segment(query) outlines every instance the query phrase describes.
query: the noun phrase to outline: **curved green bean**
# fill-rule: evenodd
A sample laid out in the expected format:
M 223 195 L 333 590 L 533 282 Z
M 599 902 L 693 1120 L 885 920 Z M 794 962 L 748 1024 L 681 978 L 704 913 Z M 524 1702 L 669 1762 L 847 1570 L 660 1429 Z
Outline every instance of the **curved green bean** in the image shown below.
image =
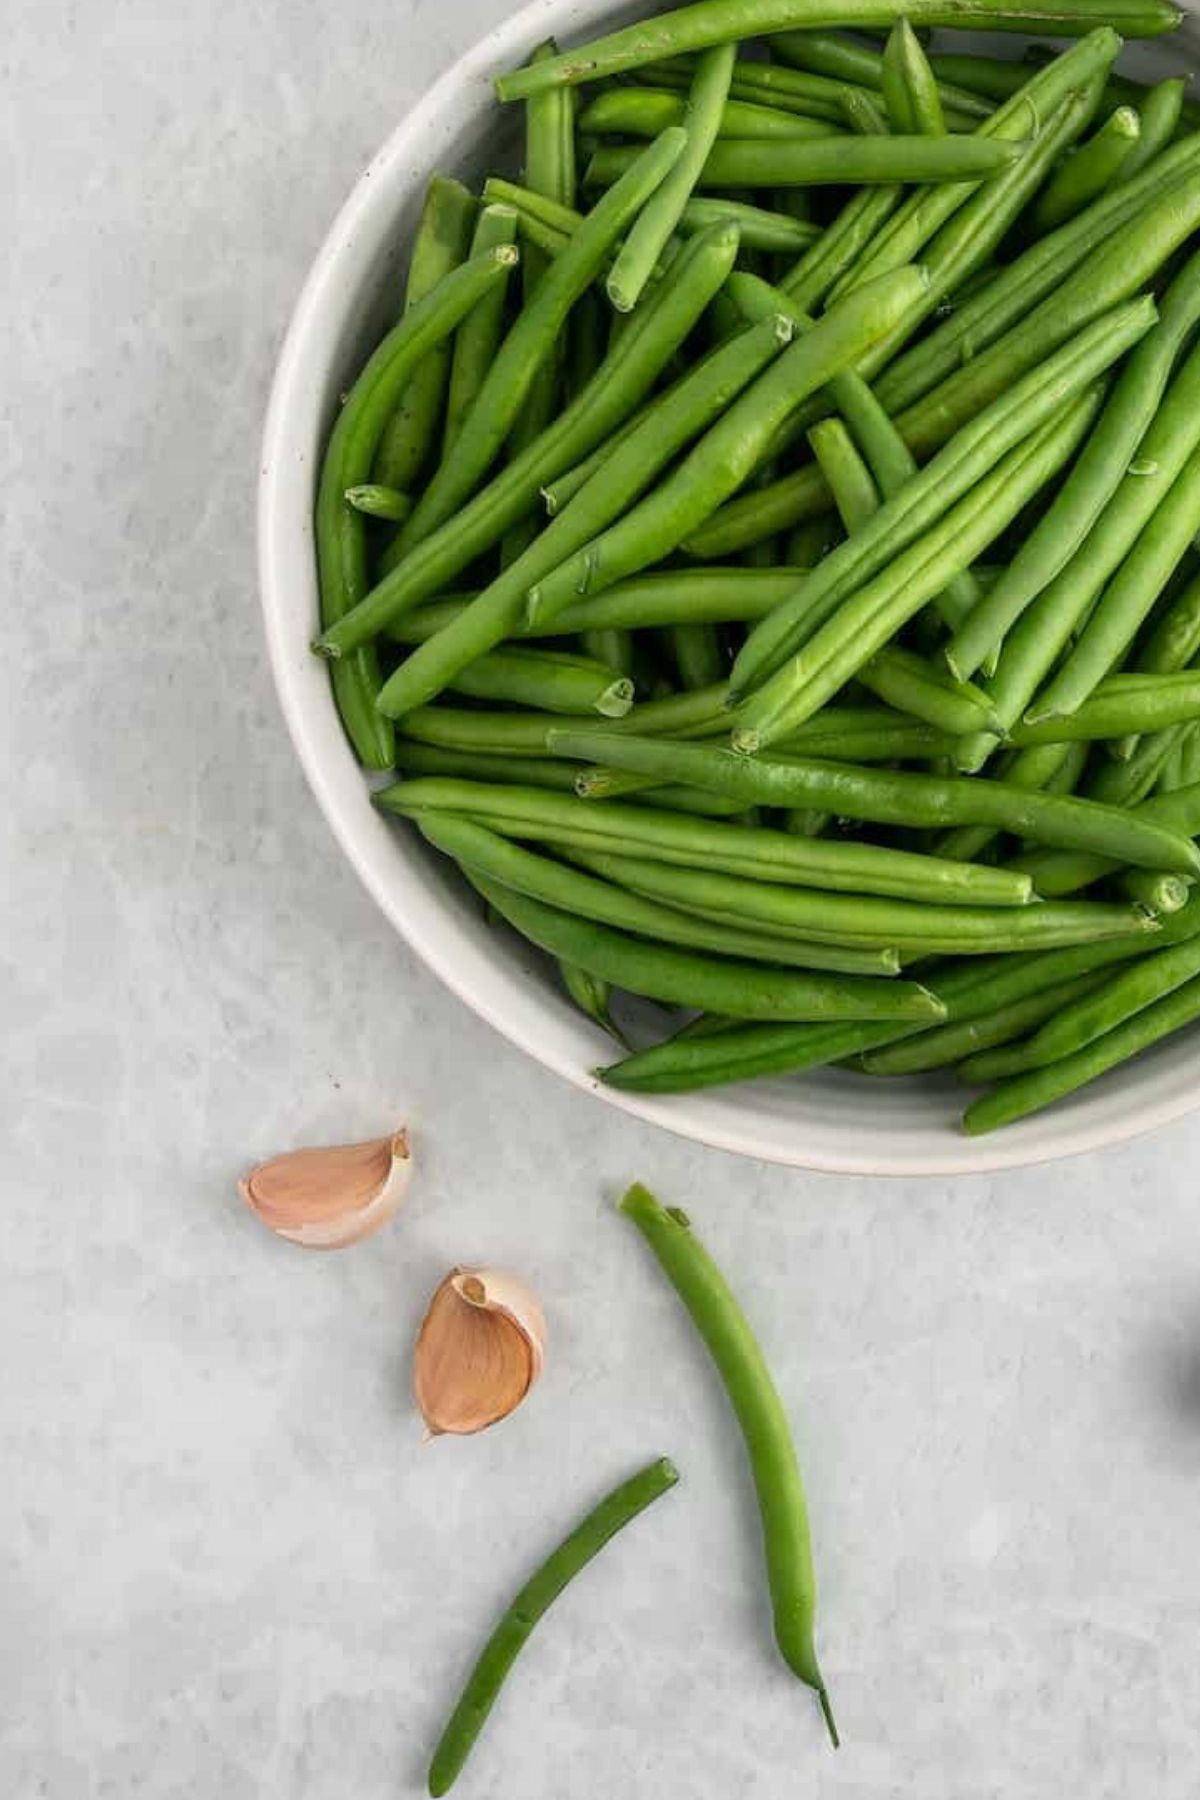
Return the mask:
M 584 44 L 544 64 L 509 72 L 496 78 L 496 90 L 501 101 L 517 100 L 550 85 L 586 82 L 715 44 L 803 28 L 804 34 L 826 25 L 853 28 L 889 27 L 895 16 L 894 0 L 701 0 Z M 1153 36 L 1176 28 L 1180 13 L 1164 0 L 1106 0 L 1103 6 L 1090 0 L 1047 0 L 1032 10 L 1015 3 L 1001 8 L 978 0 L 906 0 L 905 14 L 913 25 L 1047 32 L 1073 37 L 1102 24 L 1129 36 Z
M 926 903 L 949 908 L 992 909 L 993 925 L 1002 911 L 1043 912 L 1044 908 L 1027 906 L 1033 889 L 1029 877 L 991 867 L 939 860 L 917 853 L 835 839 L 804 839 L 782 831 L 675 816 L 667 810 L 613 801 L 598 803 L 525 788 L 435 779 L 403 781 L 372 796 L 383 810 L 413 817 L 427 810 L 465 814 L 501 833 L 607 852 L 614 850 L 689 868 L 723 870 L 776 883 L 819 888 L 826 904 L 834 895 L 900 897 L 915 909 Z M 857 932 L 889 942 L 878 915 L 871 915 L 871 930 Z
M 730 925 L 716 925 L 545 856 L 539 856 L 463 816 L 424 811 L 417 818 L 422 835 L 461 865 L 520 893 L 579 916 L 654 940 L 729 957 L 777 966 L 883 977 L 897 974 L 900 960 L 891 950 L 848 949 Z
M 345 501 L 346 491 L 367 481 L 382 434 L 413 372 L 431 348 L 445 341 L 458 323 L 517 259 L 513 247 L 503 247 L 456 269 L 411 308 L 382 341 L 353 385 L 335 420 L 322 465 L 314 514 L 322 628 L 331 629 L 360 602 L 368 589 L 364 517 Z M 333 693 L 350 740 L 361 761 L 370 769 L 390 768 L 394 740 L 390 724 L 376 712 L 375 701 L 381 682 L 375 651 L 362 647 L 333 670 Z
M 513 1599 L 479 1656 L 433 1754 L 428 1777 L 429 1793 L 436 1797 L 445 1794 L 457 1778 L 487 1718 L 509 1670 L 537 1623 L 571 1580 L 591 1561 L 615 1534 L 678 1481 L 678 1472 L 670 1461 L 661 1457 L 609 1493 L 551 1554 Z
M 1102 971 L 1091 971 L 1018 1000 L 982 1016 L 936 1027 L 863 1054 L 860 1067 L 868 1074 L 886 1076 L 905 1076 L 957 1065 L 970 1056 L 1017 1040 L 1096 988 L 1106 978 Z
M 863 948 L 892 947 L 907 961 L 932 955 L 981 956 L 1139 937 L 1153 925 L 1136 907 L 1090 902 L 1053 902 L 1006 911 L 974 907 L 950 907 L 838 894 L 772 884 L 747 865 L 739 875 L 714 868 L 685 868 L 617 850 L 583 847 L 560 839 L 555 845 L 569 860 L 620 886 L 726 926 L 793 934 L 803 941 Z
M 1057 848 L 1094 850 L 1137 866 L 1200 875 L 1200 850 L 1185 837 L 1144 818 L 1090 800 L 1012 789 L 996 781 L 862 770 L 852 766 L 795 759 L 774 762 L 714 746 L 550 727 L 546 737 L 548 752 L 589 762 L 608 761 L 618 767 L 723 793 L 748 805 L 815 806 L 843 817 L 908 827 L 939 828 L 957 824 L 988 824 Z
M 639 1230 L 688 1313 L 720 1377 L 742 1436 L 757 1497 L 776 1642 L 787 1667 L 816 1693 L 831 1741 L 837 1746 L 838 1736 L 829 1697 L 818 1663 L 814 1643 L 816 1589 L 807 1506 L 788 1417 L 757 1339 L 717 1266 L 695 1235 L 688 1216 L 678 1208 L 664 1208 L 645 1187 L 637 1183 L 624 1194 L 619 1209 Z
M 471 881 L 497 913 L 534 945 L 624 990 L 671 1005 L 747 1019 L 814 1021 L 837 1019 L 935 1019 L 941 1016 L 941 1004 L 918 983 L 894 978 L 798 972 L 717 957 L 644 940 L 590 920 L 578 918 L 482 876 L 474 867 L 469 873 Z

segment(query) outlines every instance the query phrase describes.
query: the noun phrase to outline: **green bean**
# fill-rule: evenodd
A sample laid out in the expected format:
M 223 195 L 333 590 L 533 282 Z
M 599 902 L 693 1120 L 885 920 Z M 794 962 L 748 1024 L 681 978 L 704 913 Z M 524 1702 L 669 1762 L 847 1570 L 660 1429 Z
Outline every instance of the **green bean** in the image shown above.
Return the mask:
M 852 532 L 879 508 L 879 494 L 870 471 L 841 420 L 830 417 L 814 426 L 808 434 L 810 446 L 832 492 L 837 509 L 848 532 Z
M 1092 971 L 1023 998 L 983 1016 L 937 1027 L 863 1054 L 860 1065 L 866 1073 L 885 1076 L 904 1076 L 954 1066 L 973 1054 L 1011 1042 L 1054 1016 L 1059 1010 L 1093 991 L 1106 978 L 1101 971 Z
M 1191 578 L 1171 601 L 1138 651 L 1136 661 L 1138 670 L 1148 674 L 1172 674 L 1183 670 L 1200 651 L 1200 574 Z M 1129 760 L 1138 744 L 1138 734 L 1126 734 L 1111 747 L 1120 760 Z
M 599 1026 L 623 1048 L 629 1050 L 628 1042 L 613 1019 L 611 1011 L 611 989 L 609 984 L 592 977 L 569 962 L 560 961 L 558 967 L 565 991 L 577 1009 Z
M 445 1795 L 460 1773 L 512 1665 L 537 1623 L 560 1593 L 617 1532 L 678 1481 L 677 1469 L 666 1458 L 660 1458 L 610 1492 L 558 1546 L 513 1599 L 479 1656 L 433 1754 L 428 1779 L 430 1795 Z
M 648 629 L 694 624 L 717 624 L 757 621 L 794 590 L 803 570 L 792 566 L 750 571 L 717 566 L 713 568 L 693 567 L 645 573 L 615 585 L 602 594 L 570 605 L 545 627 L 545 634 L 557 637 L 615 630 Z M 462 614 L 473 595 L 430 603 L 399 621 L 392 635 L 399 643 L 420 644 Z
M 1188 878 L 1143 870 L 1123 870 L 1118 884 L 1124 896 L 1155 917 L 1164 917 L 1177 913 L 1186 903 L 1191 892 L 1192 884 Z
M 892 0 L 700 0 L 693 4 L 663 14 L 578 47 L 547 63 L 506 73 L 496 79 L 496 92 L 504 102 L 520 99 L 547 86 L 592 81 L 674 55 L 759 35 L 776 35 L 802 26 L 801 38 L 828 24 L 849 27 L 890 26 L 897 13 Z M 1015 4 L 1002 8 L 953 0 L 908 0 L 904 10 L 912 25 L 1027 31 L 1030 27 L 1076 37 L 1103 23 L 1128 36 L 1152 36 L 1175 28 L 1181 15 L 1163 0 L 1116 0 L 1102 8 L 1085 0 L 1051 0 L 1034 13 Z
M 669 554 L 703 517 L 754 470 L 777 427 L 802 400 L 851 363 L 866 345 L 888 328 L 898 312 L 924 283 L 923 273 L 911 269 L 868 286 L 829 313 L 758 378 L 705 434 L 666 480 L 615 525 L 530 587 L 526 615 L 536 624 L 581 595 L 597 591 Z M 609 462 L 594 480 L 606 485 L 613 466 Z
M 658 942 L 650 942 L 566 912 L 519 893 L 472 869 L 471 880 L 495 911 L 535 946 L 627 991 L 668 1004 L 755 1020 L 935 1019 L 942 1015 L 940 1004 L 917 983 L 894 978 L 798 972 L 705 955 Z
M 781 737 L 813 713 L 919 610 L 944 589 L 947 579 L 984 551 L 1027 502 L 1068 462 L 1090 427 L 1102 400 L 1102 389 L 1096 384 L 1070 400 L 1029 438 L 1010 451 L 927 532 L 840 605 L 798 651 L 740 706 L 733 730 L 737 748 L 751 751 Z M 803 625 L 807 635 L 812 621 L 824 615 L 825 598 L 819 610 L 805 610 Z M 772 615 L 756 631 L 770 630 Z M 919 482 L 914 479 L 907 491 L 914 494 Z M 999 432 L 990 449 L 999 446 Z
M 442 342 L 493 283 L 503 279 L 517 252 L 504 246 L 457 269 L 412 307 L 382 341 L 353 385 L 337 417 L 327 445 L 318 488 L 315 522 L 322 627 L 329 630 L 358 604 L 367 591 L 365 519 L 345 499 L 347 489 L 365 483 L 382 434 L 413 371 L 433 347 Z M 345 728 L 359 759 L 370 769 L 390 768 L 393 740 L 390 724 L 377 714 L 374 702 L 381 683 L 375 650 L 363 648 L 333 670 L 334 696 Z
M 860 770 L 851 766 L 801 759 L 773 762 L 713 746 L 613 734 L 598 738 L 594 731 L 553 726 L 546 735 L 548 752 L 585 761 L 607 760 L 618 767 L 719 792 L 750 805 L 815 805 L 845 817 L 904 827 L 935 828 L 955 824 L 990 824 L 1052 846 L 1096 851 L 1138 866 L 1192 874 L 1200 873 L 1200 852 L 1188 839 L 1151 821 L 1093 801 L 1017 790 L 995 781 Z
M 698 178 L 705 188 L 891 184 L 898 181 L 930 183 L 983 180 L 1004 170 L 1020 156 L 1020 144 L 970 136 L 933 138 L 893 135 L 883 139 L 839 135 L 813 139 L 778 140 L 769 142 L 717 139 L 703 164 Z M 604 146 L 594 153 L 583 176 L 586 185 L 604 187 L 620 178 L 632 164 L 629 146 Z
M 344 497 L 349 505 L 365 515 L 401 523 L 410 513 L 414 504 L 410 496 L 392 488 L 373 483 L 361 483 L 347 489 Z
M 849 81 L 887 96 L 888 85 L 897 60 L 895 48 L 889 63 L 889 51 L 896 27 L 881 52 L 860 42 L 821 31 L 804 30 L 774 34 L 771 48 L 784 61 L 810 73 Z M 990 118 L 993 108 L 962 84 L 943 83 L 935 92 L 939 108 L 945 103 L 978 121 Z M 928 73 L 932 76 L 919 41 L 905 18 L 908 34 Z M 906 46 L 906 56 L 913 53 Z
M 900 712 L 882 708 L 865 709 L 824 707 L 774 748 L 785 760 L 792 755 L 847 762 L 887 762 L 938 757 L 951 754 L 957 737 Z M 635 791 L 652 780 L 603 767 L 587 769 L 579 778 L 576 791 L 586 798 L 606 798 L 620 792 Z
M 631 312 L 680 220 L 720 129 L 735 58 L 735 46 L 725 45 L 706 50 L 699 59 L 686 100 L 682 127 L 686 142 L 678 159 L 632 223 L 606 282 L 606 291 L 617 312 Z
M 1106 84 L 1103 103 L 1106 110 L 1125 103 L 1140 108 L 1151 90 L 1146 83 L 1125 75 L 1111 74 Z M 1053 57 L 1054 52 L 1049 45 L 1032 43 L 1026 45 L 1023 56 L 1026 62 L 1042 61 Z M 1185 100 L 1182 115 L 1185 128 L 1194 130 L 1200 123 L 1200 103 Z
M 1093 884 L 1120 870 L 1122 864 L 1117 859 L 1058 851 L 1039 851 L 1020 855 L 1011 865 L 1031 875 L 1039 892 L 1051 897 L 1072 893 Z M 1170 793 L 1141 801 L 1137 812 L 1190 838 L 1200 833 L 1200 786 L 1200 782 Z
M 374 460 L 373 479 L 377 484 L 406 491 L 415 486 L 435 448 L 451 361 L 451 345 L 443 341 L 433 347 L 413 372 L 380 439 Z M 406 311 L 434 290 L 443 278 L 467 259 L 476 209 L 475 200 L 460 182 L 435 175 L 429 184 L 413 244 L 405 296 Z
M 455 335 L 447 382 L 443 431 L 443 455 L 449 451 L 463 417 L 475 399 L 502 335 L 506 284 L 500 281 L 464 320 Z M 511 206 L 486 205 L 479 211 L 471 244 L 471 255 L 477 255 L 502 245 L 516 242 L 517 213 Z M 411 509 L 411 501 L 403 514 L 388 514 L 402 523 Z M 529 260 L 527 255 L 524 267 L 527 272 Z
M 736 695 L 754 688 L 851 593 L 946 512 L 960 496 L 969 495 L 980 479 L 1067 400 L 1139 340 L 1154 323 L 1154 307 L 1146 300 L 1122 307 L 1080 332 L 1076 338 L 1021 378 L 964 427 L 850 539 L 831 553 L 806 582 L 807 594 L 779 608 L 751 633 L 734 666 L 732 687 Z M 813 589 L 821 598 L 814 604 Z
M 547 903 L 569 913 L 656 941 L 768 965 L 883 977 L 898 973 L 898 956 L 887 950 L 846 949 L 728 925 L 715 926 L 679 909 L 647 898 L 561 862 L 535 854 L 464 817 L 427 811 L 418 815 L 418 826 L 427 840 L 469 870 L 524 895 Z
M 592 210 L 559 257 L 551 263 L 501 345 L 475 401 L 459 429 L 452 458 L 442 462 L 397 540 L 402 552 L 410 551 L 466 502 L 490 466 L 515 423 L 544 363 L 553 353 L 571 305 L 599 273 L 611 249 L 681 155 L 685 134 L 673 128 L 636 154 L 626 172 Z
M 1171 144 L 1178 130 L 1183 109 L 1187 83 L 1184 79 L 1167 79 L 1148 89 L 1138 104 L 1140 131 L 1138 140 L 1121 166 L 1120 180 L 1128 181 Z
M 918 654 L 893 644 L 880 650 L 857 671 L 857 680 L 889 705 L 953 737 L 991 727 L 995 717 L 986 694 L 974 685 L 955 681 Z
M 506 754 L 545 755 L 545 735 L 550 721 L 540 712 L 461 710 L 442 705 L 414 709 L 406 715 L 405 731 L 424 741 Z M 723 682 L 713 689 L 672 696 L 664 700 L 641 703 L 623 718 L 595 721 L 601 731 L 619 732 L 629 729 L 686 738 L 720 735 L 728 722 L 723 703 L 725 690 Z
M 1096 687 L 1121 660 L 1159 595 L 1200 531 L 1200 450 L 1198 446 L 1142 531 L 1131 552 L 1099 600 L 1062 668 L 1029 709 L 1026 719 L 1030 725 L 1076 713 Z
M 1200 318 L 1200 256 L 1193 256 L 1171 285 L 1161 303 L 1159 321 L 1136 348 L 1109 397 L 1100 420 L 1060 493 L 993 589 L 957 631 L 946 652 L 951 668 L 962 677 L 970 676 L 1000 644 L 1028 606 L 1066 564 L 1128 472 L 1139 443 L 1153 421 L 1179 353 Z
M 415 650 L 386 683 L 377 702 L 384 713 L 397 717 L 434 698 L 460 670 L 503 639 L 520 631 L 522 618 L 531 616 L 527 599 L 547 576 L 573 566 L 570 559 L 622 514 L 637 519 L 641 508 L 625 513 L 663 466 L 714 419 L 732 417 L 739 409 L 731 404 L 744 388 L 758 392 L 756 377 L 783 350 L 792 332 L 786 321 L 777 318 L 747 329 L 701 363 L 645 418 L 641 425 L 516 561 L 482 592 L 460 618 Z M 579 595 L 563 594 L 563 603 Z
M 576 186 L 574 99 L 566 90 L 552 89 L 529 98 L 525 104 L 524 178 L 528 189 L 567 209 L 573 206 Z M 559 410 L 563 358 L 561 333 L 551 350 L 540 362 L 522 402 L 505 446 L 510 461 L 538 439 Z M 523 267 L 523 297 L 526 308 L 534 300 L 550 260 L 557 260 L 567 246 L 531 245 Z M 536 509 L 532 507 L 508 527 L 500 544 L 500 564 L 502 568 L 515 559 L 536 533 L 538 522 Z M 556 55 L 557 46 L 551 38 L 536 47 L 530 60 L 535 64 Z M 482 373 L 485 380 L 500 346 L 496 343 Z M 535 235 L 525 230 L 527 240 Z
M 836 1747 L 838 1736 L 829 1697 L 818 1663 L 814 1643 L 816 1589 L 807 1506 L 788 1417 L 760 1345 L 724 1277 L 695 1234 L 688 1216 L 680 1208 L 664 1208 L 645 1187 L 637 1183 L 624 1194 L 619 1209 L 639 1230 L 687 1312 L 720 1377 L 743 1439 L 756 1494 L 777 1648 L 789 1669 L 816 1693 L 829 1736 Z
M 1165 675 L 1135 673 L 1111 676 L 1101 682 L 1072 714 L 1048 717 L 1036 724 L 1023 723 L 1013 728 L 1008 739 L 1017 746 L 1117 737 L 1129 732 L 1155 731 L 1200 718 L 1200 671 L 1187 670 Z
M 761 1076 L 791 1073 L 829 1063 L 837 1063 L 913 1034 L 913 1027 L 859 1024 L 818 1026 L 741 1026 L 714 1036 L 672 1041 L 637 1053 L 599 1074 L 607 1084 L 638 1092 L 688 1091 Z M 948 1023 L 986 1016 L 1048 986 L 1136 954 L 1132 937 L 1065 947 L 1036 954 L 1002 957 L 951 966 L 926 978 L 946 1007 Z
M 1200 977 L 1195 977 L 1077 1051 L 1052 1064 L 1001 1083 L 996 1089 L 973 1102 L 964 1113 L 963 1126 L 970 1135 L 979 1135 L 1026 1116 L 1062 1098 L 1189 1023 L 1200 1015 Z
M 1175 147 L 1130 181 L 1021 254 L 978 293 L 956 309 L 929 336 L 895 360 L 878 381 L 879 400 L 893 416 L 929 393 L 939 382 L 1002 335 L 1013 324 L 1026 318 L 1039 302 L 1056 293 L 1082 262 L 1105 242 L 1115 247 L 1120 232 L 1139 218 L 1146 206 L 1195 176 L 1200 167 L 1200 140 L 1193 138 Z
M 823 902 L 833 895 L 898 897 L 910 902 L 910 910 L 926 902 L 946 908 L 1045 910 L 1027 905 L 1033 890 L 1028 877 L 991 867 L 943 861 L 916 853 L 840 840 L 804 840 L 780 831 L 693 818 L 675 818 L 670 811 L 609 801 L 598 803 L 565 798 L 555 793 L 444 780 L 411 780 L 384 789 L 374 797 L 383 810 L 410 816 L 429 809 L 467 815 L 502 833 L 607 852 L 614 849 L 686 868 L 710 869 L 823 890 Z
M 979 191 L 939 233 L 924 254 L 925 266 L 931 270 L 931 288 L 897 329 L 859 360 L 858 373 L 870 375 L 893 355 L 899 344 L 938 302 L 988 257 L 1039 182 L 1046 164 L 1080 127 L 1091 103 L 1084 94 L 1069 97 L 1012 171 Z M 708 560 L 722 556 L 771 531 L 787 527 L 823 509 L 823 485 L 812 468 L 802 468 L 761 491 L 734 500 L 714 514 L 685 544 L 688 554 Z M 947 429 L 946 421 L 930 411 L 934 429 Z
M 686 100 L 680 93 L 643 87 L 615 87 L 600 92 L 579 115 L 579 131 L 599 135 L 620 134 L 641 138 L 654 136 L 667 126 L 685 123 Z M 836 135 L 836 124 L 754 102 L 727 99 L 721 112 L 716 135 L 725 138 L 772 140 Z
M 587 714 L 597 712 L 616 719 L 628 714 L 635 698 L 633 682 L 615 670 L 589 658 L 540 649 L 504 647 L 491 652 L 457 672 L 451 685 L 456 691 L 478 698 L 519 706 L 534 707 L 553 714 Z
M 1121 177 L 1139 142 L 1141 127 L 1137 111 L 1123 106 L 1110 114 L 1096 133 L 1065 161 L 1044 189 L 1033 212 L 1032 226 L 1039 235 L 1051 232 L 1109 190 Z
M 917 132 L 932 136 L 944 135 L 947 128 L 939 85 L 921 45 L 906 18 L 900 18 L 893 27 L 881 57 L 882 91 L 894 130 Z M 958 98 L 972 111 L 988 117 L 988 108 L 978 109 L 973 97 L 964 91 Z
M 371 639 L 421 601 L 446 590 L 456 575 L 501 538 L 503 532 L 535 502 L 544 483 L 586 454 L 623 421 L 647 393 L 731 270 L 739 245 L 736 227 L 716 226 L 692 239 L 653 292 L 645 297 L 616 352 L 609 355 L 590 384 L 538 441 L 501 471 L 468 505 L 389 572 L 355 613 L 321 636 L 316 647 L 330 656 L 343 655 Z
M 928 905 L 785 886 L 763 880 L 746 864 L 741 872 L 676 865 L 615 849 L 552 839 L 559 854 L 614 883 L 722 926 L 792 934 L 800 940 L 861 949 L 895 948 L 906 961 L 943 953 L 970 957 L 1142 934 L 1151 922 L 1136 908 L 1092 902 L 1061 902 L 1003 911 L 988 908 Z

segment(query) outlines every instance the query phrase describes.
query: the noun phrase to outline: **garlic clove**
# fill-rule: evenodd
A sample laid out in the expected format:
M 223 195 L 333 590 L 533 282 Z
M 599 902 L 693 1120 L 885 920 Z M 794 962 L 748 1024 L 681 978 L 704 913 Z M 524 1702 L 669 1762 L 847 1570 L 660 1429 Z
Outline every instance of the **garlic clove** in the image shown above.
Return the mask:
M 309 1249 L 342 1248 L 368 1236 L 394 1215 L 406 1194 L 413 1168 L 407 1131 L 403 1128 L 389 1136 L 353 1145 L 299 1149 L 258 1164 L 239 1184 L 239 1191 L 252 1210 L 276 1234 Z
M 454 1268 L 436 1288 L 418 1334 L 414 1354 L 413 1386 L 415 1398 L 430 1435 L 475 1433 L 503 1419 L 520 1404 L 542 1371 L 546 1330 L 542 1309 L 532 1291 L 517 1277 L 496 1269 Z

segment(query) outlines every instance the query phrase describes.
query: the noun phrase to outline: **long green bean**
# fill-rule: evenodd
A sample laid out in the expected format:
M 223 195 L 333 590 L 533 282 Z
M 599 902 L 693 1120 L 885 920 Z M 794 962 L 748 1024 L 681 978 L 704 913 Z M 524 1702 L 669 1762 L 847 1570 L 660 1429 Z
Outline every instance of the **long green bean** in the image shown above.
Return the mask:
M 507 284 L 499 281 L 459 326 L 455 335 L 447 380 L 443 429 L 443 454 L 447 453 L 457 434 L 462 419 L 477 395 L 502 335 Z M 515 243 L 517 220 L 515 208 L 501 205 L 486 205 L 479 211 L 471 243 L 471 255 L 479 255 L 498 246 Z M 408 516 L 406 512 L 398 517 L 400 523 Z M 528 254 L 523 269 L 529 268 Z
M 940 1003 L 916 981 L 769 968 L 644 940 L 587 919 L 581 919 L 503 885 L 472 868 L 469 878 L 496 912 L 537 947 L 627 991 L 671 1005 L 747 1019 L 813 1021 L 837 1019 L 936 1019 L 944 1014 Z
M 614 87 L 597 94 L 579 115 L 578 126 L 581 133 L 626 135 L 639 138 L 652 137 L 669 125 L 684 124 L 687 100 L 677 92 L 640 87 Z M 765 105 L 729 98 L 721 110 L 717 135 L 724 138 L 774 140 L 838 135 L 838 127 L 828 119 L 807 118 L 800 114 Z
M 861 770 L 849 765 L 789 758 L 786 762 L 747 757 L 721 747 L 613 734 L 598 738 L 594 731 L 552 726 L 546 735 L 549 752 L 587 762 L 602 761 L 667 780 L 690 783 L 743 800 L 747 805 L 818 806 L 839 816 L 908 827 L 941 828 L 954 824 L 990 824 L 1054 847 L 1093 850 L 1144 867 L 1200 875 L 1200 852 L 1190 840 L 1145 818 L 1088 800 L 1013 789 L 995 781 Z
M 550 85 L 582 83 L 708 46 L 802 27 L 806 32 L 828 24 L 849 27 L 890 26 L 895 16 L 894 0 L 699 0 L 695 3 L 660 15 L 570 50 L 550 62 L 506 73 L 495 80 L 500 100 L 517 100 Z M 1103 7 L 1088 0 L 1047 0 L 1034 12 L 1015 4 L 1002 8 L 976 0 L 907 0 L 904 12 L 912 24 L 1020 31 L 1035 29 L 1073 37 L 1104 23 L 1129 36 L 1152 36 L 1176 28 L 1181 14 L 1163 0 L 1105 0 Z
M 614 1535 L 679 1480 L 674 1464 L 661 1457 L 608 1494 L 557 1547 L 512 1600 L 479 1656 L 433 1754 L 428 1777 L 429 1793 L 436 1797 L 446 1794 L 457 1778 L 485 1722 L 509 1670 L 537 1623 L 571 1580 L 592 1560 Z
M 605 851 L 615 849 L 686 868 L 721 869 L 740 875 L 760 875 L 767 881 L 822 889 L 824 902 L 840 892 L 857 902 L 863 895 L 904 898 L 911 910 L 926 905 L 982 909 L 1013 910 L 1031 914 L 1045 909 L 1028 906 L 1033 887 L 1028 877 L 986 866 L 944 861 L 917 853 L 834 839 L 803 839 L 781 831 L 675 816 L 669 811 L 611 801 L 593 803 L 529 789 L 433 779 L 403 781 L 373 796 L 383 810 L 411 817 L 429 809 L 467 815 L 507 834 L 532 840 L 568 842 Z
M 656 941 L 768 965 L 883 977 L 898 973 L 898 956 L 889 950 L 848 949 L 725 924 L 716 925 L 545 856 L 537 855 L 465 817 L 425 810 L 417 818 L 422 835 L 461 865 L 520 893 L 577 915 Z
M 1019 158 L 1019 144 L 970 136 L 923 137 L 891 135 L 883 139 L 837 136 L 808 139 L 750 140 L 716 139 L 700 170 L 699 181 L 705 188 L 788 187 L 891 184 L 897 181 L 924 183 L 978 181 L 998 174 Z M 629 171 L 635 152 L 628 146 L 603 146 L 594 153 L 584 173 L 585 186 L 606 187 Z
M 1034 210 L 1032 221 L 1034 230 L 1042 234 L 1055 229 L 1103 194 L 1123 175 L 1140 141 L 1141 125 L 1137 111 L 1123 106 L 1110 114 L 1095 134 L 1064 163 L 1044 189 Z
M 759 1343 L 722 1274 L 694 1232 L 689 1218 L 680 1208 L 665 1208 L 639 1183 L 625 1192 L 619 1208 L 641 1233 L 689 1315 L 721 1379 L 741 1433 L 756 1492 L 776 1642 L 783 1660 L 795 1675 L 816 1693 L 830 1738 L 836 1747 L 838 1736 L 829 1696 L 819 1667 L 814 1642 L 816 1590 L 807 1507 L 789 1420 Z

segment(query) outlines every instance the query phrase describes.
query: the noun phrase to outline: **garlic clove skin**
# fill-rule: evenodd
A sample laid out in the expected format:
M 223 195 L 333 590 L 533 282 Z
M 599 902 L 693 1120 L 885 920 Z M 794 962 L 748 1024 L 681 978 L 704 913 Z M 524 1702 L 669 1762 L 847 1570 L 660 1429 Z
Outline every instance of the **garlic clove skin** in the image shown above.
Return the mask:
M 406 1194 L 413 1170 L 408 1132 L 402 1128 L 389 1136 L 353 1145 L 299 1149 L 260 1163 L 239 1184 L 239 1191 L 252 1210 L 276 1234 L 303 1247 L 313 1249 L 341 1249 L 370 1235 L 395 1214 Z
M 481 1431 L 507 1416 L 521 1403 L 543 1370 L 546 1331 L 544 1315 L 535 1295 L 518 1277 L 501 1270 L 456 1267 L 441 1281 L 431 1300 L 417 1338 L 414 1354 L 413 1392 L 430 1436 L 465 1435 Z

